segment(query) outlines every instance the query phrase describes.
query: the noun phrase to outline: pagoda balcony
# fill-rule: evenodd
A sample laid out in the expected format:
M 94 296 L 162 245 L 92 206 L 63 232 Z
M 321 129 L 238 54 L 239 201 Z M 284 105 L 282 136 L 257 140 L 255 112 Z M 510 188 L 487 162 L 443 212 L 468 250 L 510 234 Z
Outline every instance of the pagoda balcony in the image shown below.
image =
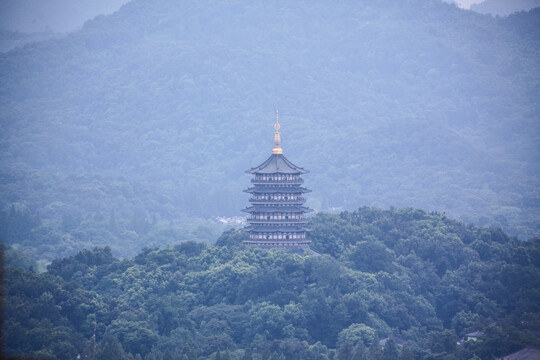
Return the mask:
M 271 184 L 284 184 L 299 185 L 304 183 L 304 181 L 301 177 L 295 180 L 266 180 L 254 178 L 252 180 L 251 178 L 251 183 L 256 184 L 266 185 Z
M 305 203 L 305 198 L 301 197 L 296 198 L 298 199 L 290 199 L 284 200 L 286 199 L 277 200 L 269 199 L 271 200 L 265 199 L 250 199 L 249 202 L 253 204 L 264 204 L 268 205 L 281 204 L 294 205 L 301 204 Z

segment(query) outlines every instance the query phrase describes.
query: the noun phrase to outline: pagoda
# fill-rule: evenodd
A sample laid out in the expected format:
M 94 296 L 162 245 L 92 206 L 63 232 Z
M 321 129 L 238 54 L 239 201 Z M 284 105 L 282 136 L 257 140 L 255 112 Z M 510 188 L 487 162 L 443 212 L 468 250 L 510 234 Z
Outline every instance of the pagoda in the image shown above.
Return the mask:
M 254 175 L 251 181 L 253 186 L 243 191 L 252 194 L 249 201 L 251 205 L 242 211 L 250 214 L 247 221 L 250 225 L 243 229 L 249 232 L 249 240 L 244 240 L 245 244 L 268 248 L 286 248 L 302 252 L 308 249 L 311 242 L 306 233 L 311 230 L 305 227 L 307 220 L 303 214 L 314 211 L 302 205 L 306 202 L 303 194 L 311 191 L 301 186 L 304 182 L 301 176 L 309 171 L 295 165 L 284 156 L 281 146 L 281 137 L 278 113 L 276 110 L 276 118 L 274 138 L 275 145 L 269 158 L 260 165 L 245 172 Z

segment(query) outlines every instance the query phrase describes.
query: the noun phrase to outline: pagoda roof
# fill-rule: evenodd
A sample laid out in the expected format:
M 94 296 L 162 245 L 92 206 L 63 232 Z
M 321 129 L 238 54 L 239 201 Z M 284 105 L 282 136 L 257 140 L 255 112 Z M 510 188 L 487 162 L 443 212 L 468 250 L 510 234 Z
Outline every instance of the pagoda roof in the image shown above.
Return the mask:
M 300 226 L 271 226 L 257 225 L 251 225 L 241 229 L 245 231 L 268 232 L 298 232 L 311 231 L 311 229 Z
M 267 160 L 257 167 L 251 169 L 246 171 L 246 173 L 255 174 L 271 174 L 275 173 L 288 174 L 305 174 L 309 172 L 309 171 L 295 165 L 285 158 L 285 156 L 281 154 L 272 154 Z
M 255 187 L 244 190 L 244 192 L 249 193 L 306 193 L 311 192 L 311 190 L 301 187 L 281 187 L 261 186 L 255 186 Z
M 251 213 L 252 212 L 268 212 L 272 213 L 277 212 L 290 212 L 295 213 L 308 212 L 312 212 L 313 210 L 309 208 L 302 206 L 268 206 L 254 205 L 242 210 L 242 211 Z

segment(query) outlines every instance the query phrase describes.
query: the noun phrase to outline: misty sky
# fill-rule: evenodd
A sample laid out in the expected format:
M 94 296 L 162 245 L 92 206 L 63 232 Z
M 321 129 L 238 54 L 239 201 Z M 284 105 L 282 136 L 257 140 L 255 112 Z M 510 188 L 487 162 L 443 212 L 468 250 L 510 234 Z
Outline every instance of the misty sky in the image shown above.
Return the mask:
M 26 0 L 0 0 L 0 29 L 7 30 L 25 32 L 40 32 L 50 30 L 54 32 L 60 33 L 72 31 L 81 27 L 85 21 L 93 18 L 98 15 L 114 13 L 123 4 L 129 1 L 127 0 Z M 464 8 L 469 8 L 471 4 L 482 2 L 482 0 L 454 0 L 458 5 Z
M 482 2 L 485 0 L 455 0 L 456 3 L 461 7 L 467 9 L 469 9 L 472 4 L 477 4 Z
M 7 30 L 25 32 L 40 32 L 50 30 L 61 33 L 75 30 L 81 27 L 85 21 L 93 18 L 98 15 L 114 13 L 123 4 L 129 0 L 20 0 L 0 0 L 0 29 Z

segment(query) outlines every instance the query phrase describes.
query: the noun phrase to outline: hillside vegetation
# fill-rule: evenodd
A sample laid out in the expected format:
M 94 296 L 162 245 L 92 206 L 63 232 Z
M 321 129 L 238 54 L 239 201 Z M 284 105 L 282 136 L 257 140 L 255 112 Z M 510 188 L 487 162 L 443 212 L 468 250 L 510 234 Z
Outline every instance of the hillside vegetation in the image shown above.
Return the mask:
M 439 214 L 409 208 L 385 211 L 372 208 L 361 208 L 355 211 L 336 214 L 319 214 L 312 220 L 314 247 L 321 255 L 301 256 L 282 251 L 243 247 L 241 243 L 246 234 L 232 230 L 224 233 L 214 246 L 188 241 L 171 247 L 145 249 L 132 259 L 117 260 L 108 247 L 82 251 L 75 255 L 54 261 L 43 275 L 10 266 L 6 269 L 4 339 L 5 355 L 30 356 L 42 359 L 73 358 L 80 354 L 82 359 L 265 359 L 355 360 L 438 359 L 489 359 L 512 352 L 526 346 L 539 346 L 540 340 L 531 333 L 540 329 L 540 238 L 521 242 L 497 229 L 468 226 Z M 478 340 L 455 344 L 464 334 L 480 330 L 486 335 Z M 378 340 L 395 335 L 407 342 L 402 346 L 389 341 L 382 350 Z
M 499 226 L 522 239 L 538 235 L 540 221 L 539 170 L 539 10 L 496 19 L 432 0 L 324 1 L 174 1 L 134 0 L 112 15 L 94 18 L 79 31 L 63 38 L 36 43 L 0 55 L 0 199 L 2 224 L 23 221 L 16 234 L 2 226 L 5 243 L 23 243 L 29 253 L 41 245 L 38 256 L 50 260 L 98 244 L 110 244 L 117 255 L 131 256 L 146 243 L 145 222 L 195 232 L 199 219 L 239 215 L 248 198 L 240 192 L 250 184 L 243 171 L 264 161 L 270 152 L 275 108 L 280 109 L 285 156 L 312 172 L 305 183 L 313 190 L 309 205 L 317 209 L 350 209 L 362 205 L 389 207 L 411 206 L 443 211 L 466 222 Z M 87 236 L 89 229 L 100 228 L 113 217 L 119 231 Z

